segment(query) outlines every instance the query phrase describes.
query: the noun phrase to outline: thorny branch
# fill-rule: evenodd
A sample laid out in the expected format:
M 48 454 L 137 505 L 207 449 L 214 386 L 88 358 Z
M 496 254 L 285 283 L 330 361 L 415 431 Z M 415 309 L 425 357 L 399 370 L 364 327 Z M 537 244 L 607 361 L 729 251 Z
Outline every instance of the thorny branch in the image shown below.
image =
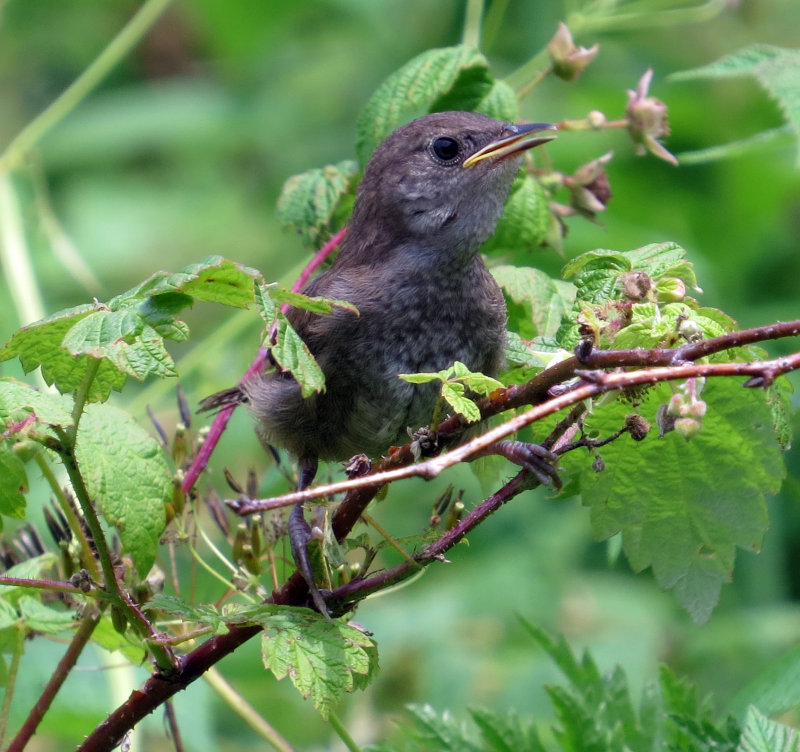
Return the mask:
M 561 421 L 545 443 L 555 449 L 582 412 L 582 400 L 629 386 L 702 376 L 750 376 L 743 386 L 767 386 L 778 376 L 800 368 L 800 352 L 763 362 L 697 364 L 690 361 L 718 352 L 755 342 L 800 334 L 800 320 L 733 333 L 671 350 L 583 351 L 545 371 L 526 384 L 501 390 L 479 402 L 483 418 L 514 407 L 531 406 L 528 410 L 483 435 L 447 453 L 407 469 L 414 459 L 409 445 L 399 448 L 377 465 L 375 474 L 343 483 L 347 493 L 334 518 L 333 530 L 337 540 L 344 540 L 382 484 L 413 474 L 433 477 L 454 463 L 468 458 L 490 444 L 564 407 L 574 406 L 569 418 Z M 108 752 L 136 723 L 262 630 L 258 626 L 231 626 L 227 634 L 214 636 L 180 659 L 178 669 L 168 676 L 156 673 L 88 736 L 78 752 Z M 329 602 L 335 612 L 343 613 L 350 605 L 373 592 L 405 579 L 411 570 L 441 559 L 447 551 L 499 507 L 531 485 L 530 475 L 523 471 L 475 508 L 457 525 L 416 555 L 414 565 L 408 562 L 368 579 L 355 580 L 332 591 Z M 307 585 L 297 572 L 266 601 L 284 605 L 303 605 L 307 598 Z M 454 437 L 464 426 L 459 418 L 450 418 L 439 425 L 440 436 Z M 328 485 L 317 494 L 285 496 L 280 499 L 283 505 L 333 492 Z M 599 370 L 639 366 L 641 370 L 609 373 Z M 577 377 L 578 382 L 551 396 L 558 386 Z
M 390 460 L 379 464 L 376 472 L 357 478 L 323 485 L 265 500 L 240 499 L 228 503 L 241 516 L 357 489 L 374 488 L 408 477 L 421 477 L 430 480 L 452 465 L 472 458 L 492 444 L 559 410 L 605 392 L 632 386 L 704 376 L 748 375 L 762 380 L 747 386 L 767 386 L 779 375 L 798 368 L 796 355 L 765 362 L 693 364 L 694 360 L 714 353 L 764 340 L 800 334 L 800 320 L 732 333 L 673 349 L 637 349 L 613 351 L 587 350 L 542 372 L 525 385 L 507 388 L 479 402 L 482 417 L 486 418 L 512 408 L 535 404 L 533 408 L 445 454 L 412 466 L 406 461 L 400 466 Z M 451 418 L 440 425 L 440 435 L 449 436 L 466 426 L 460 418 Z M 544 402 L 541 395 L 548 395 L 553 388 L 577 376 L 581 381 Z M 580 366 L 599 368 L 640 367 L 644 370 L 608 374 L 599 370 L 582 370 Z M 403 460 L 409 459 L 402 448 Z

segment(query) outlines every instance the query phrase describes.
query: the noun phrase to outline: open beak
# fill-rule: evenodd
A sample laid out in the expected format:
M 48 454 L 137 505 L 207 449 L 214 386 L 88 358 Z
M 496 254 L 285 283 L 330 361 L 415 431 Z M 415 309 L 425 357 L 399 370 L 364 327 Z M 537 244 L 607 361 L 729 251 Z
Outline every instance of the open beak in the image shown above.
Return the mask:
M 528 124 L 515 124 L 510 126 L 511 135 L 504 137 L 492 142 L 464 160 L 461 167 L 468 168 L 486 159 L 503 159 L 517 154 L 523 151 L 543 144 L 556 138 L 556 134 L 548 134 L 533 138 L 526 138 L 531 134 L 543 131 L 553 131 L 557 129 L 556 125 L 548 123 L 530 123 Z

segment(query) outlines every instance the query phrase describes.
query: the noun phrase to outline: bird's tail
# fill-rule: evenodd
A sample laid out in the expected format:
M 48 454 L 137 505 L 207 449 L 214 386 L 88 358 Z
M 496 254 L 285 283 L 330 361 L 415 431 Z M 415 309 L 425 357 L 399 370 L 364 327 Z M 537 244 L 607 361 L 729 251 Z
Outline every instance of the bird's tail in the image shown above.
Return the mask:
M 215 393 L 201 400 L 199 404 L 198 412 L 217 411 L 229 406 L 234 406 L 249 403 L 247 396 L 240 386 L 236 386 Z

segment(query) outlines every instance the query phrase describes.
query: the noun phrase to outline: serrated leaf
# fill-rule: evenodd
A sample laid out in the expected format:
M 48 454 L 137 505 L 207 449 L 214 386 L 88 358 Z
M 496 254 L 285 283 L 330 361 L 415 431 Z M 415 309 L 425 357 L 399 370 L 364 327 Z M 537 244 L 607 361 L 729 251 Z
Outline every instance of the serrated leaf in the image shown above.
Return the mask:
M 364 679 L 371 677 L 378 666 L 374 643 L 366 634 L 346 624 L 326 620 L 307 609 L 283 607 L 264 610 L 264 616 L 257 621 L 265 628 L 261 643 L 263 664 L 279 680 L 288 677 L 304 698 L 310 697 L 323 718 L 327 718 L 333 705 L 345 694 L 365 686 Z
M 301 393 L 304 398 L 325 390 L 325 376 L 304 341 L 291 326 L 288 320 L 284 315 L 279 313 L 277 317 L 278 326 L 275 344 L 271 346 L 270 350 L 274 359 L 280 367 L 292 373 L 301 388 Z
M 764 44 L 755 44 L 723 57 L 708 65 L 674 74 L 670 78 L 674 80 L 686 80 L 729 77 L 747 75 L 753 76 L 771 97 L 775 99 L 782 112 L 788 126 L 793 133 L 796 140 L 800 142 L 800 50 L 790 49 Z M 796 163 L 800 166 L 800 149 Z
M 71 408 L 72 402 L 68 397 L 41 392 L 32 386 L 11 378 L 1 378 L 0 383 L 0 434 L 4 431 L 10 421 L 23 419 L 26 414 L 32 413 L 36 418 L 37 423 L 55 426 L 65 427 L 72 424 Z
M 150 297 L 159 296 L 165 293 L 181 293 L 199 301 L 214 302 L 235 307 L 244 308 L 253 301 L 253 282 L 261 276 L 258 271 L 213 254 L 172 274 L 161 272 L 154 276 L 152 284 L 146 285 L 143 291 Z M 109 305 L 113 307 L 114 300 Z
M 18 607 L 27 627 L 31 630 L 48 634 L 57 634 L 73 627 L 75 622 L 74 612 L 67 612 L 62 609 L 55 609 L 28 595 L 24 595 L 19 599 Z
M 689 443 L 673 432 L 658 440 L 653 432 L 632 451 L 622 438 L 601 449 L 606 469 L 599 473 L 587 468 L 582 469 L 581 488 L 584 504 L 591 507 L 593 534 L 602 541 L 622 531 L 624 550 L 635 572 L 651 566 L 660 586 L 673 589 L 678 600 L 698 624 L 707 620 L 718 599 L 722 583 L 731 579 L 736 547 L 758 550 L 767 525 L 765 494 L 778 492 L 785 471 L 779 447 L 771 430 L 771 417 L 762 393 L 742 389 L 738 380 L 710 380 L 702 393 L 708 407 L 701 432 Z M 587 420 L 587 427 L 605 437 L 621 426 L 630 406 L 618 402 L 596 410 Z M 641 413 L 655 425 L 655 411 L 659 402 L 666 403 L 672 391 L 663 386 L 653 390 Z
M 351 160 L 346 160 L 336 164 L 318 168 L 290 177 L 284 184 L 277 202 L 277 217 L 283 227 L 293 227 L 302 235 L 307 245 L 316 248 L 335 231 L 334 221 L 339 207 L 345 197 L 353 195 L 359 170 L 357 162 Z
M 16 624 L 19 619 L 19 615 L 16 609 L 9 603 L 5 600 L 0 600 L 0 631 Z M 0 682 L 0 687 L 4 686 L 4 682 Z
M 130 556 L 140 576 L 145 577 L 154 561 L 159 538 L 166 525 L 165 505 L 172 497 L 172 481 L 170 472 L 158 443 L 125 412 L 109 405 L 88 405 L 82 417 L 77 435 L 76 456 L 91 497 L 109 524 L 117 528 L 124 551 Z
M 330 314 L 334 307 L 344 308 L 358 315 L 358 310 L 353 304 L 347 301 L 317 296 L 308 296 L 302 293 L 289 290 L 276 285 L 270 284 L 263 287 L 274 302 L 280 304 L 285 304 L 317 314 Z
M 509 320 L 513 327 L 521 336 L 529 338 L 536 336 L 553 336 L 558 330 L 565 313 L 571 309 L 575 295 L 575 288 L 572 284 L 553 279 L 537 268 L 501 265 L 491 268 L 491 273 L 512 303 L 522 309 L 513 317 L 513 311 L 509 311 Z
M 25 519 L 26 501 L 25 495 L 28 490 L 28 480 L 23 462 L 11 450 L 5 442 L 0 442 L 0 514 L 16 519 Z M 2 520 L 0 520 L 0 530 L 2 530 Z
M 422 372 L 424 373 L 408 374 L 398 374 L 398 377 L 409 383 L 418 384 L 423 384 L 435 381 L 441 381 L 447 378 L 447 376 L 442 376 L 443 372 L 436 373 L 428 372 Z
M 55 565 L 57 560 L 55 554 L 49 552 L 27 559 L 7 569 L 3 574 L 9 578 L 32 579 L 38 579 Z M 28 588 L 20 586 L 0 585 L 0 598 L 14 602 L 21 596 L 30 592 Z
M 515 181 L 501 217 L 494 234 L 483 247 L 482 251 L 488 254 L 512 251 L 535 251 L 543 246 L 547 240 L 551 220 L 549 196 L 537 179 L 521 172 L 523 176 Z
M 800 734 L 794 729 L 771 720 L 760 712 L 756 707 L 751 706 L 748 711 L 742 731 L 742 737 L 737 752 L 798 752 L 800 748 Z
M 459 382 L 447 382 L 442 385 L 441 396 L 454 411 L 470 423 L 480 420 L 480 411 L 475 402 L 469 398 L 465 396 L 465 385 Z
M 514 89 L 503 80 L 495 80 L 489 91 L 474 110 L 496 119 L 513 123 L 518 122 L 520 118 L 519 111 L 519 103 Z
M 450 713 L 439 715 L 429 704 L 421 705 L 413 704 L 408 706 L 408 710 L 412 713 L 419 730 L 414 735 L 420 742 L 419 752 L 478 752 L 481 748 L 477 741 L 463 723 L 459 723 Z
M 392 74 L 382 83 L 370 99 L 359 118 L 357 125 L 356 150 L 360 165 L 365 165 L 377 145 L 390 133 L 412 116 L 449 109 L 462 110 L 473 110 L 490 94 L 493 83 L 486 60 L 481 53 L 469 46 L 460 45 L 451 47 L 428 50 L 414 58 Z

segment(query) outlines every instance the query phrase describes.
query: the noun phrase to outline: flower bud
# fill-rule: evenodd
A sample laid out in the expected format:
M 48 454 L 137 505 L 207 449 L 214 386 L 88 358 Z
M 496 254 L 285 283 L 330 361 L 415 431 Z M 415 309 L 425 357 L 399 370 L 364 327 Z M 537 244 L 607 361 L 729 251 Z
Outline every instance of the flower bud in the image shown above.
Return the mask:
M 569 28 L 563 23 L 559 23 L 558 30 L 547 46 L 554 72 L 561 79 L 570 82 L 575 81 L 594 58 L 599 50 L 599 45 L 596 44 L 589 49 L 575 45 Z

